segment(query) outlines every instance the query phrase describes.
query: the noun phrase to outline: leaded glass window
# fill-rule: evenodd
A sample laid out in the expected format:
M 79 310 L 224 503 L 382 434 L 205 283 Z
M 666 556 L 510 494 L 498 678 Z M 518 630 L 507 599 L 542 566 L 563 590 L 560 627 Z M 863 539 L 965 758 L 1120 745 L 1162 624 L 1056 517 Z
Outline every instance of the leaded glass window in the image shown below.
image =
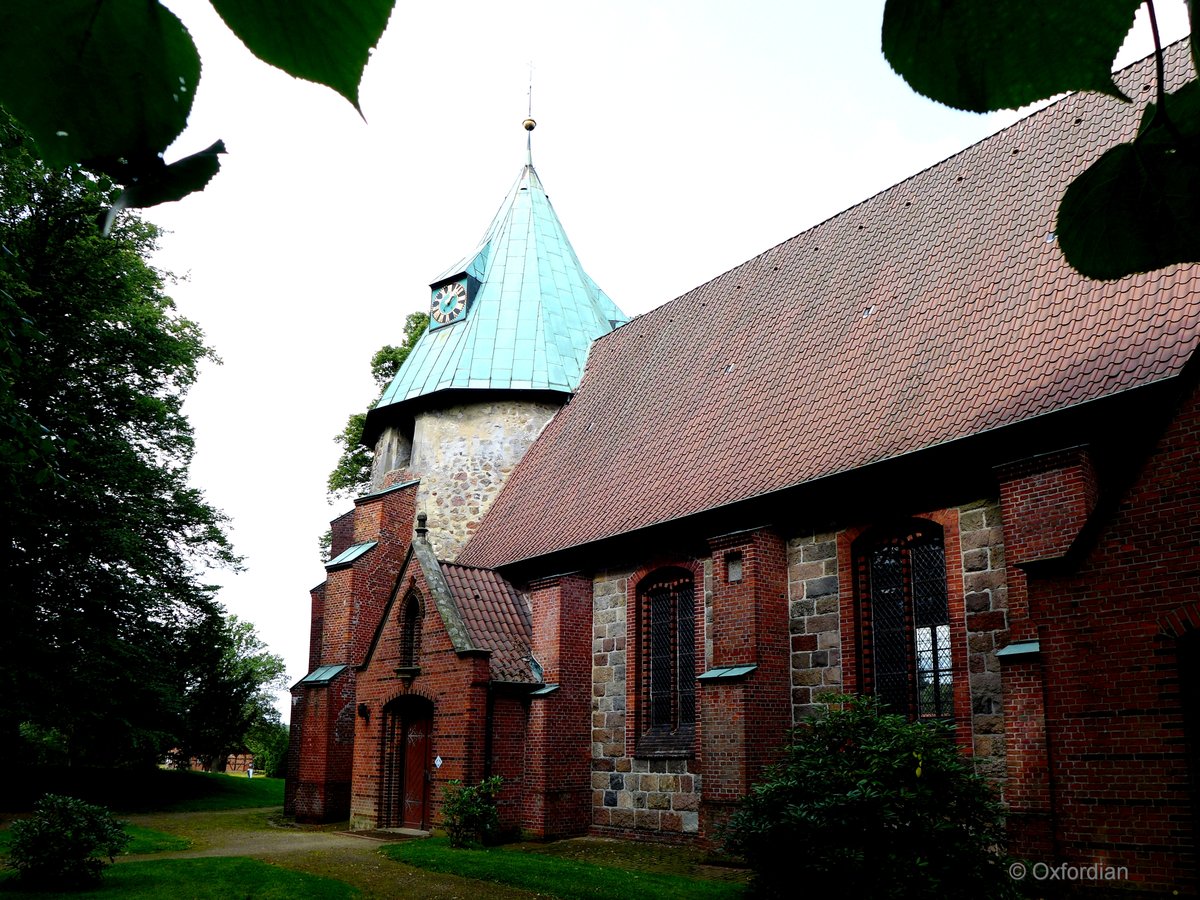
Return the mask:
M 885 708 L 920 719 L 953 717 L 952 661 L 943 531 L 932 522 L 911 522 L 907 527 L 876 536 L 859 549 L 858 562 L 861 625 L 860 638 L 865 686 L 879 698 Z
M 652 738 L 678 735 L 689 743 L 694 729 L 696 709 L 695 688 L 695 619 L 694 582 L 690 572 L 680 569 L 669 569 L 652 576 L 639 587 L 642 687 L 642 733 Z
M 401 616 L 400 667 L 405 668 L 419 667 L 420 653 L 421 609 L 418 597 L 414 594 L 410 594 L 405 601 Z

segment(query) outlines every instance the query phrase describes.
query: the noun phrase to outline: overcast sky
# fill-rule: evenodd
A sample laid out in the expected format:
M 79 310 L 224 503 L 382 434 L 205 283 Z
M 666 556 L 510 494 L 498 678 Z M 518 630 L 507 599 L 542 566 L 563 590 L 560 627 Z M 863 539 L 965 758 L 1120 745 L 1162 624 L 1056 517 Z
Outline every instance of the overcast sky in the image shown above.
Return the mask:
M 427 305 L 429 280 L 474 248 L 524 161 L 524 130 L 532 64 L 533 159 L 584 268 L 627 314 L 641 314 L 1013 122 L 1013 113 L 984 117 L 949 110 L 914 94 L 889 68 L 878 49 L 883 0 L 832 3 L 621 0 L 583 2 L 500 0 L 399 4 L 366 72 L 361 94 L 362 115 L 328 89 L 292 79 L 253 58 L 202 0 L 165 0 L 193 34 L 204 63 L 189 127 L 168 154 L 168 162 L 223 139 L 229 151 L 216 178 L 202 194 L 147 211 L 146 217 L 168 229 L 155 263 L 182 278 L 170 291 L 184 314 L 200 323 L 224 365 L 206 367 L 185 408 L 198 435 L 192 481 L 232 519 L 234 541 L 248 568 L 241 574 L 213 573 L 222 601 L 285 659 L 293 683 L 307 672 L 309 590 L 324 578 L 316 539 L 349 504 L 328 505 L 324 482 L 339 453 L 332 438 L 375 397 L 367 362 L 376 348 L 400 340 L 404 316 Z M 1179 0 L 1158 11 L 1168 37 L 1186 33 L 1186 14 Z M 1148 36 L 1122 51 L 1125 62 L 1150 51 Z

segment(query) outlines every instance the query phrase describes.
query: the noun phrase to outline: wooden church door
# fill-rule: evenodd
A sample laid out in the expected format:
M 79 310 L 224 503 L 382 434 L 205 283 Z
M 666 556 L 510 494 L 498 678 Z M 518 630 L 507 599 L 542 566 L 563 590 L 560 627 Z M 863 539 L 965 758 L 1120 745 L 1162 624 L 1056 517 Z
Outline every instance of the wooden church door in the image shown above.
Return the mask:
M 381 826 L 423 829 L 429 825 L 428 807 L 430 752 L 432 716 L 427 703 L 423 703 L 417 698 L 404 698 L 385 707 Z

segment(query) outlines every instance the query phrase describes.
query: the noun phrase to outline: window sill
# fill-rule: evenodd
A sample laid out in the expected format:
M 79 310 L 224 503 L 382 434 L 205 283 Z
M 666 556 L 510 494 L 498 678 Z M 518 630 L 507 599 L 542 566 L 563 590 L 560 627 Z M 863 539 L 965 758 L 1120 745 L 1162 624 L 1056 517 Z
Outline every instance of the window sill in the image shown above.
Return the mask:
M 673 732 L 647 732 L 638 738 L 633 755 L 635 758 L 658 759 L 682 759 L 695 757 L 695 727 L 686 727 Z

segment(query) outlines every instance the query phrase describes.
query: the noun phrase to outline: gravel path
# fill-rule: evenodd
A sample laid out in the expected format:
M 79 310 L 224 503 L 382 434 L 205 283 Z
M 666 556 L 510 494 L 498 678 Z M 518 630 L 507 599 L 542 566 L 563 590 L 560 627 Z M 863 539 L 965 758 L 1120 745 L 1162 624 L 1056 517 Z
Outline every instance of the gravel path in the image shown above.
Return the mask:
M 382 841 L 377 837 L 327 830 L 300 828 L 275 823 L 279 808 L 191 813 L 161 813 L 129 816 L 129 820 L 137 825 L 188 838 L 193 843 L 192 849 L 121 857 L 118 862 L 227 856 L 252 857 L 277 866 L 341 880 L 362 892 L 363 900 L 389 900 L 393 898 L 434 898 L 438 900 L 530 900 L 538 895 L 497 885 L 417 869 L 384 858 L 376 852 Z

